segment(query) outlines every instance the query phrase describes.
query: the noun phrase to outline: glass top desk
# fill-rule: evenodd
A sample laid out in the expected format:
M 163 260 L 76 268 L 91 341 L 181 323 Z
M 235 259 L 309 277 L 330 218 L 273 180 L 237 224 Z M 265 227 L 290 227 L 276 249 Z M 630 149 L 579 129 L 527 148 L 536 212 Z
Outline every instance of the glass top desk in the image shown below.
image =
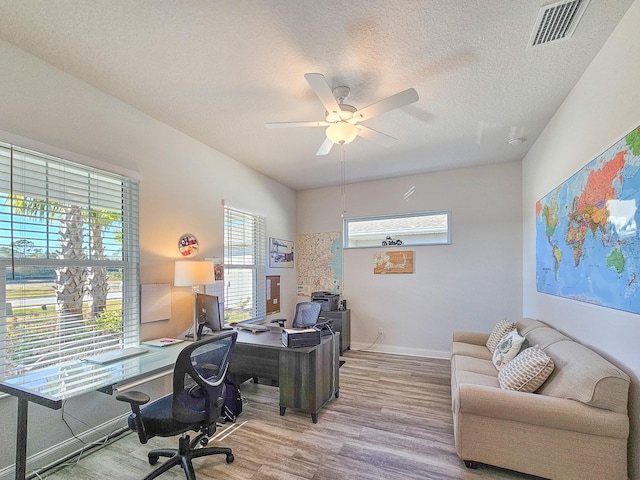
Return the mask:
M 33 402 L 52 409 L 61 409 L 64 400 L 97 390 L 111 394 L 115 385 L 151 379 L 155 376 L 171 373 L 179 353 L 190 342 L 183 342 L 163 347 L 146 347 L 148 352 L 135 356 L 105 364 L 96 364 L 79 360 L 65 362 L 55 366 L 31 371 L 19 376 L 5 379 L 0 377 L 0 391 L 18 398 L 17 434 L 15 480 L 24 480 L 26 476 L 26 462 L 28 402 Z

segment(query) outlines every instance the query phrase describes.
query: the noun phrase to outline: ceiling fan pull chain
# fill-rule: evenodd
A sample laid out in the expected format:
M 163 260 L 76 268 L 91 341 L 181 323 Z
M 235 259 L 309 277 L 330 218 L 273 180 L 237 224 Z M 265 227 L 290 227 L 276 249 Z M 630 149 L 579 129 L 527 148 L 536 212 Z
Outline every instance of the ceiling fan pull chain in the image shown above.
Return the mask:
M 342 207 L 341 218 L 345 218 L 346 208 L 346 187 L 345 182 L 346 184 L 345 161 L 345 145 L 340 143 L 341 159 L 341 191 Z

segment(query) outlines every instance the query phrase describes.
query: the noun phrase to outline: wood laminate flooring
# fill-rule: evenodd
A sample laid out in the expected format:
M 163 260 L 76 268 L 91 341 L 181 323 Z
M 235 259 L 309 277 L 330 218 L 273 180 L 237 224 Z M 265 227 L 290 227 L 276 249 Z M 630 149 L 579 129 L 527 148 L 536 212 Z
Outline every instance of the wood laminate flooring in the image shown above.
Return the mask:
M 341 358 L 347 362 L 340 369 L 340 395 L 320 411 L 317 425 L 312 423 L 310 415 L 288 409 L 285 416 L 279 416 L 277 387 L 246 382 L 240 387 L 245 400 L 244 410 L 237 422 L 218 429 L 217 436 L 208 444 L 233 448 L 235 463 L 226 464 L 224 456 L 203 457 L 194 461 L 197 478 L 201 480 L 216 479 L 243 480 L 340 480 L 347 479 L 368 480 L 531 479 L 535 477 L 484 465 L 475 470 L 467 469 L 455 453 L 450 394 L 450 362 L 443 360 L 365 352 L 347 351 Z M 177 446 L 177 438 L 154 438 L 146 445 L 139 444 L 136 434 L 129 434 L 55 471 L 46 472 L 40 476 L 49 480 L 123 480 L 143 478 L 152 469 L 147 460 L 147 452 L 153 448 Z M 159 477 L 164 480 L 185 479 L 182 468 L 175 468 Z

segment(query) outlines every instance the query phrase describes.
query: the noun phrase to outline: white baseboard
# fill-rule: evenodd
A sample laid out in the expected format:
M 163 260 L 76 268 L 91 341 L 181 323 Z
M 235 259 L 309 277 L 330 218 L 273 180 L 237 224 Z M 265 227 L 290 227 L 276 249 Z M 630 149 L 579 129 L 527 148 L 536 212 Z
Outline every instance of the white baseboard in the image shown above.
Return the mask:
M 79 451 L 84 447 L 89 447 L 84 443 L 89 444 L 101 441 L 105 438 L 105 432 L 112 432 L 117 430 L 126 424 L 126 419 L 130 413 L 126 413 L 88 430 L 76 435 L 82 442 L 73 437 L 27 457 L 27 476 L 33 472 L 38 471 L 53 464 L 63 458 L 69 455 Z M 0 470 L 0 480 L 10 480 L 15 478 L 15 468 L 13 464 Z
M 415 356 L 442 359 L 450 359 L 451 354 L 449 350 L 441 351 L 442 350 L 419 349 L 402 347 L 390 345 L 378 344 L 357 343 L 351 342 L 351 349 L 354 351 L 360 350 L 379 353 L 385 353 L 399 355 Z

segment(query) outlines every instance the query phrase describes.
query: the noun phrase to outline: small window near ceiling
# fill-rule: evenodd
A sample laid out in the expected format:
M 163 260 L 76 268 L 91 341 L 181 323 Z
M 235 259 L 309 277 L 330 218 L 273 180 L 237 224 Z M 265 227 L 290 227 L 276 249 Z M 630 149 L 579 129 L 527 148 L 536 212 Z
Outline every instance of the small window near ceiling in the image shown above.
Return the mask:
M 445 211 L 429 212 L 396 215 L 349 218 L 344 220 L 344 248 L 382 247 L 389 246 L 434 245 L 451 243 L 450 222 L 450 213 Z

